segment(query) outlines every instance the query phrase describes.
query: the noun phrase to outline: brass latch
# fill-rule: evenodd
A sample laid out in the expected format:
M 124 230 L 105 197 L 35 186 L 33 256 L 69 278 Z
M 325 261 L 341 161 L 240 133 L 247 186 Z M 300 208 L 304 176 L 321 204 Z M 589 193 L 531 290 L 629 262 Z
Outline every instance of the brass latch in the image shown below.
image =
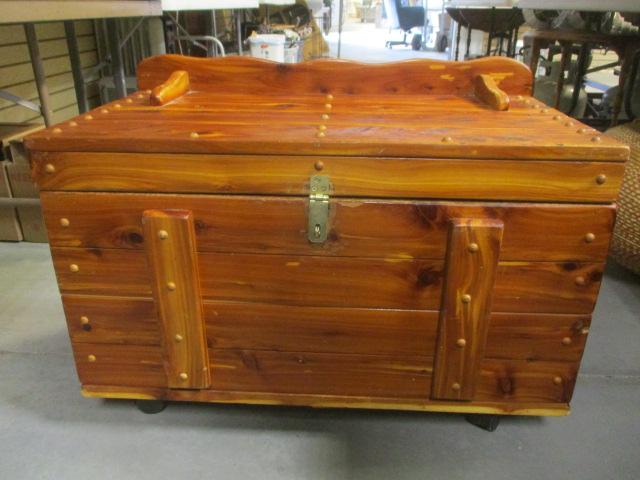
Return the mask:
M 310 181 L 309 208 L 308 217 L 308 227 L 307 232 L 309 241 L 313 243 L 322 243 L 326 241 L 328 230 L 329 208 L 329 195 L 331 188 L 331 183 L 328 176 L 311 176 Z

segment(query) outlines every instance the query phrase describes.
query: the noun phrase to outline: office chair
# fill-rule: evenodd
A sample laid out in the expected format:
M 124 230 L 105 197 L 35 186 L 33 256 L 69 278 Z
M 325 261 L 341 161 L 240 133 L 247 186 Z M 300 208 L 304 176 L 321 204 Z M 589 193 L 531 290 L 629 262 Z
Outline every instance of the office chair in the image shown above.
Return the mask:
M 414 27 L 423 27 L 425 18 L 425 9 L 421 6 L 409 7 L 411 6 L 403 6 L 402 0 L 384 0 L 384 4 L 386 15 L 392 29 L 401 29 L 403 32 L 403 41 L 386 41 L 386 47 L 391 48 L 395 45 L 401 45 L 408 46 L 407 36 Z M 420 50 L 421 36 L 415 35 L 411 43 L 413 50 Z M 418 42 L 414 41 L 418 38 Z

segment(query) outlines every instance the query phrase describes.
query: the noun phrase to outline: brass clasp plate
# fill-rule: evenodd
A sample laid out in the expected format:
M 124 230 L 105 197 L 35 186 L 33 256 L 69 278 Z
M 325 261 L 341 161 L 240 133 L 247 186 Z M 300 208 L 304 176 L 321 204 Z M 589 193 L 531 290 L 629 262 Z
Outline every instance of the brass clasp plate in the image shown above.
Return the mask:
M 331 183 L 328 176 L 311 176 L 310 181 L 309 207 L 308 214 L 308 227 L 307 232 L 309 241 L 313 243 L 323 243 L 327 240 L 329 213 L 329 196 L 331 189 Z

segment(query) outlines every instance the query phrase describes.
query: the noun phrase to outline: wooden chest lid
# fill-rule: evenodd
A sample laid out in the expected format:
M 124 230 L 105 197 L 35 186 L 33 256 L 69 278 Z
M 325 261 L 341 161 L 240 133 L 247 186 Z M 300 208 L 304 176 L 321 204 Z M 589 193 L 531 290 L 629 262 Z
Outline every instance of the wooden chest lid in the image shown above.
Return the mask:
M 628 156 L 628 147 L 581 124 L 531 97 L 531 74 L 527 67 L 511 59 L 495 57 L 463 62 L 450 62 L 422 59 L 389 64 L 364 64 L 334 60 L 320 60 L 301 64 L 289 65 L 243 57 L 204 59 L 165 55 L 147 59 L 139 65 L 138 80 L 141 91 L 59 125 L 34 134 L 27 139 L 28 149 L 41 151 L 157 152 L 176 153 L 314 155 L 347 155 L 383 157 L 589 160 L 624 161 Z

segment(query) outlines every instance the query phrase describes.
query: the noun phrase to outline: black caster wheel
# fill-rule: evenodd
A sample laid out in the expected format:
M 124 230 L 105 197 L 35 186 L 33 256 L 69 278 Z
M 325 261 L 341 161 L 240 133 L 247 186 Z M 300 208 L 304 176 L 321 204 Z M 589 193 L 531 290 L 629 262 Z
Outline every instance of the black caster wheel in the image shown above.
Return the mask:
M 492 432 L 496 430 L 500 422 L 500 415 L 478 414 L 470 414 L 465 416 L 466 419 L 469 423 L 489 432 Z
M 167 407 L 167 402 L 160 400 L 136 400 L 136 405 L 138 409 L 142 412 L 146 414 L 156 414 L 161 412 Z

